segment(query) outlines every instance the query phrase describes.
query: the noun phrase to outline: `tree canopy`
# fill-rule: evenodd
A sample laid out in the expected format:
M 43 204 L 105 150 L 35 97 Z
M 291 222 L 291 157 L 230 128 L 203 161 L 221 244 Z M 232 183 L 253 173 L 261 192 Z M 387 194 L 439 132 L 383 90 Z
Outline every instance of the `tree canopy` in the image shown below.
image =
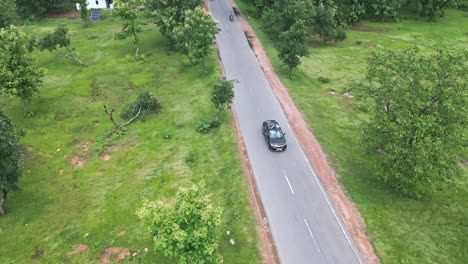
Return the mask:
M 20 141 L 20 132 L 15 129 L 12 123 L 4 113 L 0 110 L 0 216 L 6 213 L 4 207 L 8 193 L 18 189 L 17 183 L 21 174 L 22 148 Z
M 262 20 L 266 28 L 272 28 L 279 27 L 280 31 L 286 31 L 299 20 L 302 20 L 305 25 L 309 26 L 313 24 L 313 20 L 316 13 L 315 11 L 315 7 L 312 1 L 304 0 L 277 0 L 279 1 L 274 1 L 273 5 L 265 8 L 262 16 Z
M 230 107 L 234 98 L 234 84 L 235 80 L 228 80 L 225 78 L 219 78 L 217 82 L 213 87 L 211 94 L 211 100 L 212 102 L 215 106 L 218 111 L 216 117 L 216 121 L 219 121 L 219 116 L 222 110 L 223 110 L 227 107 Z
M 80 16 L 82 20 L 83 23 L 87 24 L 90 22 L 89 11 L 87 5 L 87 0 L 76 0 L 76 1 L 79 5 Z
M 300 64 L 300 57 L 309 55 L 308 45 L 309 33 L 303 20 L 297 20 L 289 29 L 285 31 L 280 33 L 279 40 L 279 57 L 284 64 L 288 66 L 290 72 Z
M 161 33 L 168 39 L 170 47 L 174 48 L 176 44 L 176 41 L 173 34 L 174 28 L 183 25 L 185 21 L 185 11 L 193 10 L 197 7 L 199 7 L 203 4 L 203 0 L 173 0 L 169 1 L 165 0 L 147 0 L 145 4 L 145 8 L 151 12 L 151 16 L 159 28 Z
M 363 126 L 364 133 L 363 142 L 371 157 L 375 170 L 375 174 L 392 188 L 406 195 L 418 198 L 428 192 L 435 190 L 441 183 L 455 175 L 459 168 L 456 154 L 466 140 L 467 92 L 467 62 L 468 52 L 464 50 L 459 51 L 446 48 L 438 48 L 434 51 L 422 53 L 417 47 L 411 47 L 401 52 L 391 51 L 375 52 L 369 60 L 367 78 L 356 89 L 356 95 L 369 106 L 371 120 Z
M 0 28 L 3 28 L 16 23 L 18 19 L 18 15 L 17 14 L 15 0 L 3 0 L 1 1 L 0 2 Z
M 68 52 L 62 55 L 68 58 L 72 59 L 76 61 L 81 65 L 86 67 L 87 65 L 79 59 L 70 45 L 71 41 L 68 35 L 69 28 L 66 24 L 62 24 L 57 27 L 53 32 L 47 34 L 38 41 L 37 45 L 41 51 L 45 50 L 52 51 L 63 47 Z
M 44 70 L 38 67 L 30 54 L 33 49 L 33 45 L 30 37 L 12 24 L 10 27 L 0 29 L 0 94 L 4 93 L 19 97 L 22 101 L 25 107 L 25 115 L 29 114 L 29 110 L 27 103 L 33 95 L 39 92 L 39 88 L 42 83 L 42 78 L 44 75 Z
M 116 33 L 114 37 L 118 40 L 121 40 L 129 38 L 132 38 L 133 42 L 136 46 L 136 50 L 135 55 L 138 55 L 139 47 L 138 45 L 140 41 L 138 35 L 139 33 L 143 32 L 143 26 L 145 22 L 142 18 L 142 16 L 138 8 L 140 1 L 132 0 L 128 1 L 115 1 L 115 15 L 123 19 L 124 21 L 121 32 Z
M 208 13 L 206 13 L 202 8 L 198 7 L 193 10 L 194 11 L 189 10 L 185 12 L 185 23 L 174 29 L 174 37 L 177 43 L 176 46 L 181 52 L 189 58 L 190 62 L 195 64 L 197 63 L 204 62 L 209 54 L 210 49 L 213 45 L 215 40 L 215 36 L 220 30 L 217 26 L 217 24 Z
M 178 263 L 220 263 L 221 257 L 218 253 L 218 243 L 217 228 L 220 224 L 222 211 L 220 208 L 213 206 L 210 198 L 207 194 L 203 183 L 179 188 L 173 203 L 167 204 L 160 202 L 153 202 L 145 201 L 143 206 L 137 213 L 140 218 L 150 227 L 156 251 L 160 252 L 166 256 L 170 256 L 178 259 Z

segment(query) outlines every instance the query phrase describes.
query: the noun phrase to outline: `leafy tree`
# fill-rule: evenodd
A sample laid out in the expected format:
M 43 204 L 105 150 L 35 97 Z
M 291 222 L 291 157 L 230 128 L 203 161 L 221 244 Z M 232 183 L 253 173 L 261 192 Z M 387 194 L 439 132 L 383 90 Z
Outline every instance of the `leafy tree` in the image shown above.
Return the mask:
M 21 17 L 31 19 L 44 18 L 48 11 L 55 10 L 69 10 L 75 8 L 76 0 L 33 0 L 35 1 L 27 0 L 16 0 L 16 4 L 18 8 L 18 12 Z
M 338 24 L 335 17 L 336 8 L 328 7 L 324 6 L 320 6 L 315 9 L 317 13 L 314 20 L 314 27 L 313 32 L 320 36 L 321 41 L 328 41 L 333 40 L 337 41 L 346 39 L 346 34 L 342 28 Z
M 7 198 L 7 194 L 11 191 L 17 190 L 18 188 L 17 184 L 21 173 L 22 147 L 19 141 L 21 134 L 13 126 L 10 120 L 6 117 L 2 111 L 0 111 L 0 217 L 6 213 L 4 206 Z
M 392 21 L 396 20 L 399 11 L 402 3 L 402 0 L 367 0 L 366 3 L 367 7 L 366 8 L 368 14 L 372 16 L 372 18 L 379 20 L 386 21 Z
M 265 9 L 270 6 L 272 6 L 275 1 L 276 0 L 250 0 L 250 2 L 253 2 L 255 6 L 257 13 L 257 14 L 262 15 L 264 10 Z
M 467 92 L 467 81 L 468 71 L 466 66 L 468 55 L 467 50 L 458 51 L 444 48 L 437 48 L 435 52 L 422 54 L 417 47 L 412 47 L 400 52 L 390 51 L 374 53 L 369 61 L 367 77 L 356 89 L 357 96 L 370 107 L 370 120 L 364 127 L 363 141 L 374 165 L 376 175 L 391 187 L 406 195 L 418 198 L 428 192 L 435 190 L 441 183 L 455 175 L 459 169 L 456 154 L 466 140 Z
M 173 48 L 176 46 L 176 41 L 173 35 L 174 28 L 178 27 L 184 24 L 185 20 L 185 12 L 189 10 L 193 10 L 197 7 L 199 7 L 203 4 L 203 0 L 173 0 L 169 1 L 165 0 L 146 0 L 145 7 L 147 10 L 151 11 L 151 15 L 155 22 L 159 27 L 161 33 L 168 39 L 170 47 Z
M 16 96 L 20 98 L 24 107 L 24 114 L 27 115 L 29 114 L 28 102 L 36 92 L 37 94 L 42 83 L 42 78 L 44 75 L 44 70 L 36 66 L 34 61 L 30 54 L 33 48 L 32 46 L 30 37 L 12 24 L 10 27 L 0 29 L 0 94 L 4 93 Z
M 444 15 L 444 10 L 450 7 L 454 7 L 461 1 L 457 0 L 415 0 L 417 7 L 418 5 L 418 10 L 420 14 L 429 18 L 429 20 L 434 20 L 438 17 L 440 17 Z
M 284 64 L 288 66 L 290 74 L 300 63 L 300 57 L 305 56 L 309 54 L 307 43 L 309 38 L 309 34 L 304 21 L 302 20 L 298 20 L 288 30 L 280 33 L 279 40 L 279 57 Z
M 4 0 L 0 1 L 0 28 L 3 28 L 8 26 L 11 24 L 15 24 L 18 19 L 18 14 L 17 16 L 15 1 L 13 0 Z
M 122 32 L 116 33 L 115 37 L 117 40 L 121 40 L 126 39 L 130 37 L 133 38 L 133 42 L 136 46 L 135 56 L 137 56 L 139 51 L 139 47 L 138 46 L 139 42 L 138 33 L 143 32 L 143 26 L 146 22 L 142 20 L 138 7 L 141 3 L 138 1 L 133 0 L 125 1 L 115 1 L 115 12 L 116 16 L 120 17 L 125 21 L 122 28 Z
M 368 6 L 366 0 L 336 0 L 337 12 L 337 19 L 345 22 L 349 24 L 354 24 L 358 22 L 367 15 L 367 8 Z
M 87 65 L 79 59 L 75 53 L 73 48 L 70 47 L 71 42 L 68 36 L 68 32 L 69 30 L 67 24 L 62 24 L 57 27 L 54 32 L 46 34 L 45 36 L 38 41 L 38 46 L 41 51 L 45 50 L 52 51 L 63 47 L 68 53 L 62 54 L 64 57 L 72 59 L 76 61 L 81 65 L 87 67 Z
M 335 32 L 335 21 L 333 11 L 332 9 L 325 7 L 321 6 L 316 8 L 317 13 L 314 20 L 315 21 L 314 26 L 313 32 L 319 35 L 321 41 L 325 41 L 333 39 Z
M 76 1 L 79 5 L 79 8 L 81 20 L 84 22 L 82 23 L 88 24 L 90 19 L 89 16 L 90 16 L 89 11 L 87 7 L 87 0 L 78 0 Z
M 189 187 L 179 189 L 174 202 L 170 204 L 166 204 L 162 202 L 153 202 L 145 201 L 143 206 L 137 213 L 140 218 L 150 227 L 153 238 L 155 249 L 165 255 L 177 258 L 179 263 L 219 263 L 222 257 L 217 253 L 218 245 L 218 239 L 216 230 L 220 223 L 221 209 L 213 206 L 211 200 L 207 194 L 203 183 L 198 184 L 194 184 Z
M 302 20 L 305 25 L 308 26 L 312 25 L 314 16 L 316 14 L 314 5 L 312 1 L 306 0 L 278 0 L 270 7 L 266 8 L 262 16 L 262 20 L 266 28 L 273 29 L 271 28 L 279 27 L 280 31 L 286 31 L 294 24 L 299 20 Z
M 206 59 L 215 40 L 215 35 L 220 31 L 216 23 L 209 14 L 207 14 L 202 8 L 198 7 L 191 11 L 192 10 L 186 11 L 185 15 L 186 19 L 184 25 L 174 28 L 174 37 L 177 43 L 176 46 L 183 54 L 188 56 L 190 62 L 194 64 L 202 62 L 205 64 Z
M 224 78 L 219 78 L 217 82 L 213 87 L 211 94 L 211 100 L 215 106 L 218 111 L 216 115 L 215 121 L 218 122 L 221 111 L 225 109 L 226 107 L 230 107 L 234 98 L 234 84 L 235 80 L 228 80 Z

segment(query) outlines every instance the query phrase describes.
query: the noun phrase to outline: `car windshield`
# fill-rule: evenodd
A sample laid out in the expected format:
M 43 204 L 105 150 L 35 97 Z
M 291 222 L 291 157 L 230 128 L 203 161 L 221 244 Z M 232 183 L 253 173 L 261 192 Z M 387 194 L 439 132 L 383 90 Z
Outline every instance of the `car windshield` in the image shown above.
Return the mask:
M 283 136 L 281 131 L 279 130 L 270 130 L 270 138 L 276 139 L 278 138 L 282 138 L 282 136 Z

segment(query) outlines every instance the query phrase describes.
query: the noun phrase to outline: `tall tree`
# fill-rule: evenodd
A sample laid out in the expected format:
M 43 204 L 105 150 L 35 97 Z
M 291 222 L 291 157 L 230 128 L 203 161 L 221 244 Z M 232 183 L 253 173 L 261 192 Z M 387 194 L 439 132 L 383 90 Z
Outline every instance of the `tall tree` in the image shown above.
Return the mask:
M 356 89 L 358 99 L 364 100 L 371 110 L 370 120 L 364 127 L 364 143 L 371 157 L 377 176 L 392 187 L 406 195 L 418 198 L 427 192 L 435 190 L 442 182 L 456 174 L 458 167 L 457 151 L 466 143 L 466 123 L 468 101 L 467 96 L 467 81 L 468 71 L 467 66 L 468 50 L 458 51 L 439 47 L 435 52 L 422 54 L 415 46 L 401 52 L 391 51 L 373 53 L 369 61 L 367 77 Z
M 315 8 L 317 13 L 314 19 L 314 23 L 313 32 L 319 35 L 321 41 L 328 41 L 333 40 L 337 41 L 346 39 L 346 34 L 342 27 L 338 23 L 335 16 L 336 11 L 336 7 L 331 7 L 322 5 Z
M 0 29 L 0 94 L 4 93 L 16 96 L 20 98 L 24 107 L 24 114 L 28 116 L 29 112 L 28 103 L 34 94 L 38 93 L 42 82 L 42 78 L 44 75 L 44 70 L 36 66 L 34 61 L 30 54 L 33 48 L 30 37 L 12 24 L 10 27 Z
M 76 0 L 76 1 L 79 5 L 80 16 L 83 23 L 86 25 L 91 22 L 90 21 L 89 12 L 87 4 L 87 0 Z
M 6 117 L 2 111 L 0 111 L 0 217 L 6 213 L 5 208 L 5 204 L 8 193 L 18 189 L 17 184 L 21 173 L 22 147 L 20 143 L 20 134 L 14 127 L 10 120 Z
M 276 0 L 273 5 L 265 9 L 262 18 L 263 24 L 264 22 L 266 28 L 279 28 L 280 31 L 286 31 L 294 24 L 301 19 L 306 26 L 311 26 L 313 22 L 313 19 L 316 13 L 313 1 L 305 0 Z
M 280 33 L 279 38 L 279 57 L 284 64 L 288 66 L 289 73 L 300 64 L 300 57 L 306 56 L 309 54 L 308 45 L 309 33 L 304 21 L 302 20 L 298 20 L 286 31 Z
M 416 4 L 419 6 L 418 10 L 420 14 L 429 18 L 429 20 L 434 20 L 438 17 L 440 17 L 444 15 L 444 10 L 450 7 L 454 7 L 461 1 L 457 0 L 415 0 Z
M 16 23 L 18 19 L 18 17 L 16 9 L 16 5 L 14 0 L 4 0 L 0 1 L 0 28 L 3 28 Z
M 201 8 L 197 7 L 192 11 L 186 11 L 185 16 L 186 17 L 184 25 L 174 28 L 174 37 L 177 43 L 176 46 L 183 54 L 188 56 L 190 62 L 194 64 L 199 63 L 205 64 L 206 59 L 215 40 L 215 35 L 220 31 L 212 17 Z
M 139 33 L 143 32 L 143 26 L 145 23 L 138 8 L 141 4 L 141 2 L 136 0 L 130 0 L 126 1 L 115 1 L 115 15 L 123 19 L 124 23 L 121 32 L 115 34 L 115 38 L 119 40 L 126 39 L 130 37 L 133 41 L 136 47 L 135 56 L 137 56 L 139 51 L 139 42 L 140 40 L 138 36 Z
M 69 10 L 75 7 L 76 0 L 33 0 L 35 1 L 27 0 L 15 0 L 18 8 L 19 15 L 24 18 L 32 19 L 36 19 L 45 17 L 48 11 L 55 10 Z
M 64 57 L 75 60 L 83 66 L 87 67 L 87 65 L 78 58 L 73 48 L 71 48 L 71 41 L 67 34 L 69 30 L 67 24 L 62 24 L 57 27 L 54 32 L 46 34 L 45 36 L 38 41 L 37 45 L 41 51 L 45 50 L 52 51 L 63 47 L 68 52 L 61 55 L 65 56 Z
M 176 41 L 173 35 L 174 28 L 178 27 L 184 24 L 185 20 L 185 12 L 189 10 L 193 10 L 197 7 L 199 7 L 203 4 L 203 0 L 173 0 L 169 1 L 165 0 L 146 0 L 145 8 L 150 11 L 152 17 L 159 28 L 161 33 L 168 39 L 170 47 L 174 49 L 176 45 Z
M 155 249 L 165 255 L 177 258 L 179 263 L 220 263 L 222 257 L 217 253 L 218 245 L 217 228 L 220 223 L 220 219 L 222 211 L 220 208 L 213 206 L 210 198 L 207 194 L 203 183 L 198 184 L 194 184 L 186 188 L 180 188 L 176 195 L 174 203 L 169 204 L 165 204 L 161 202 L 153 202 L 145 201 L 144 205 L 137 213 L 140 218 L 150 227 Z
M 367 14 L 373 18 L 378 20 L 385 21 L 395 21 L 397 18 L 403 0 L 366 0 L 366 6 Z
M 211 100 L 212 102 L 215 106 L 218 111 L 217 110 L 215 121 L 218 122 L 220 114 L 223 110 L 231 105 L 234 98 L 234 84 L 235 80 L 228 80 L 224 78 L 220 78 L 217 82 L 213 87 L 211 94 Z

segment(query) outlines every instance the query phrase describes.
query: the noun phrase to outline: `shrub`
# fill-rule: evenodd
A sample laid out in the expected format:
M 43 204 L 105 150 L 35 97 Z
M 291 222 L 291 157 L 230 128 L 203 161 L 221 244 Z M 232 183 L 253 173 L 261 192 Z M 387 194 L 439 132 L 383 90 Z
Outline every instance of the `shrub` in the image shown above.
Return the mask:
M 161 107 L 161 106 L 156 97 L 152 95 L 148 92 L 143 92 L 138 95 L 137 101 L 127 106 L 127 108 L 122 112 L 121 117 L 121 118 L 125 119 L 129 119 L 136 115 L 138 112 L 141 107 L 141 112 L 140 114 L 144 115 L 154 113 L 159 111 Z

